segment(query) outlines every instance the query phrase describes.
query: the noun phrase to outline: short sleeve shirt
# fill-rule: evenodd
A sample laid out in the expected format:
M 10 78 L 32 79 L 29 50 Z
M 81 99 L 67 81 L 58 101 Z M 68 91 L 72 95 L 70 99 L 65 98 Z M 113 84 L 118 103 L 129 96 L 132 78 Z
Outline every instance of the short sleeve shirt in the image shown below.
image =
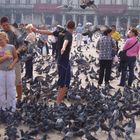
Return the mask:
M 60 41 L 59 54 L 58 58 L 59 57 L 58 59 L 62 61 L 60 62 L 64 62 L 65 60 L 65 62 L 69 61 L 69 57 L 72 44 L 72 33 L 71 33 L 67 31 L 66 31 L 63 38 L 62 39 L 61 43 Z M 65 40 L 68 40 L 68 44 L 66 48 L 66 50 L 65 50 L 63 55 L 60 54 L 62 53 L 60 53 L 63 46 L 63 44 Z
M 9 44 L 11 44 L 15 46 L 17 45 L 17 37 L 14 32 L 10 31 L 5 31 L 5 33 L 7 33 L 9 40 Z
M 2 63 L 0 63 L 0 70 L 7 71 L 8 71 L 9 64 L 10 65 L 13 61 L 13 54 L 14 46 L 10 44 L 7 44 L 6 47 L 2 48 L 0 48 L 0 57 L 3 57 L 5 55 L 9 55 L 12 57 L 6 60 Z

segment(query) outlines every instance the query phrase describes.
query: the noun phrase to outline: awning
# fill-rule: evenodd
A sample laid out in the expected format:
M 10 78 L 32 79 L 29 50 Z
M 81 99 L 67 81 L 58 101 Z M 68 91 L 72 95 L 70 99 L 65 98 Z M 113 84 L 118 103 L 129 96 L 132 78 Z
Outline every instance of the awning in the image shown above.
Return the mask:
M 61 5 L 55 4 L 34 4 L 34 5 L 33 9 L 37 12 L 59 12 L 63 9 L 59 6 Z
M 124 5 L 106 5 L 108 4 L 104 5 L 100 4 L 102 5 L 98 5 L 97 11 L 101 13 L 110 13 L 119 14 L 123 13 L 128 10 L 128 5 L 122 4 Z

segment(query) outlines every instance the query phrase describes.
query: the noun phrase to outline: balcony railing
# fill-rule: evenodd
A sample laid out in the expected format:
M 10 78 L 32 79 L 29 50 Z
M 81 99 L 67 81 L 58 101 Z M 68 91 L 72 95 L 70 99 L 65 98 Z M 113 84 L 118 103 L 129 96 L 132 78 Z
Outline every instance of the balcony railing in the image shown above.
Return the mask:
M 0 2 L 0 9 L 33 9 L 34 8 L 34 4 L 1 4 Z M 137 6 L 128 6 L 128 9 L 126 10 L 137 10 L 135 11 L 140 10 L 140 6 L 139 5 Z M 77 4 L 73 4 L 72 6 L 74 10 L 79 11 L 77 10 L 81 11 L 81 9 L 79 5 Z M 91 8 L 87 8 L 87 9 L 84 10 L 86 11 L 91 11 L 92 9 Z M 98 8 L 98 5 L 97 6 Z
M 128 6 L 128 10 L 140 10 L 140 6 L 138 5 L 136 6 Z
M 26 5 L 28 4 L 0 4 L 0 8 L 11 9 L 32 9 L 33 7 L 33 5 L 28 5 L 30 4 Z

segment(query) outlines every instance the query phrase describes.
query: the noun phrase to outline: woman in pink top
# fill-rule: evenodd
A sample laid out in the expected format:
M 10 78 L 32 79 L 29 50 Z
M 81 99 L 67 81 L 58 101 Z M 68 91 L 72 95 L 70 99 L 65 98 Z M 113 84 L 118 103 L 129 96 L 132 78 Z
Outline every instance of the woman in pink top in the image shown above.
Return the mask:
M 121 65 L 121 69 L 122 73 L 120 82 L 119 86 L 123 86 L 127 83 L 125 83 L 126 81 L 127 67 L 129 71 L 128 84 L 128 85 L 130 88 L 134 79 L 134 69 L 137 55 L 138 55 L 140 48 L 140 42 L 137 41 L 138 32 L 137 29 L 133 28 L 132 28 L 129 33 L 129 37 L 126 41 L 125 46 L 124 44 L 123 50 L 125 50 L 129 48 L 135 44 L 135 46 L 129 50 L 127 52 L 128 59 L 127 62 L 126 62 Z

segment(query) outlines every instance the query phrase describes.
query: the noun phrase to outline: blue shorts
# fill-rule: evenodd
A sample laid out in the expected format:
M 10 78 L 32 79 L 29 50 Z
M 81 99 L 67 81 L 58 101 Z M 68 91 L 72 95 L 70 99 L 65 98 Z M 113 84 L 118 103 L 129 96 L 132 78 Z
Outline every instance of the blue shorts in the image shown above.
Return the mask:
M 59 77 L 58 82 L 58 86 L 61 87 L 65 87 L 69 88 L 71 77 L 71 70 L 69 62 L 67 63 L 58 63 L 58 75 Z

